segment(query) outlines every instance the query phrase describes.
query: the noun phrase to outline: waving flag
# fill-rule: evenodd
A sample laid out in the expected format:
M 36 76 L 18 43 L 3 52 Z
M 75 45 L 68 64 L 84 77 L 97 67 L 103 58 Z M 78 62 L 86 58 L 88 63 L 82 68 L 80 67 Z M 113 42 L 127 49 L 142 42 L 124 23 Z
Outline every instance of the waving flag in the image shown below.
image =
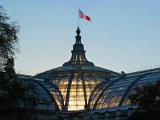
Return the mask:
M 91 18 L 83 13 L 80 9 L 79 12 L 79 18 L 86 19 L 84 20 L 91 21 Z

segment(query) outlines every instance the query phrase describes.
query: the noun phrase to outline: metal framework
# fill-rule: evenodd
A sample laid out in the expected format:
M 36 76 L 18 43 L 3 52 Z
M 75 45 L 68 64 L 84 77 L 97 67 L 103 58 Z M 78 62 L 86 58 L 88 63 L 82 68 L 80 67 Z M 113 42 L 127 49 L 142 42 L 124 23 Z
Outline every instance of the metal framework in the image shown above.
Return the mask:
M 84 108 L 87 108 L 88 107 L 87 102 L 86 89 L 86 88 L 85 84 L 86 86 L 83 73 L 81 73 L 81 77 L 83 86 L 84 96 L 85 104 Z
M 136 83 L 142 78 L 152 73 L 147 73 L 145 74 L 141 76 L 140 76 L 131 83 L 130 86 L 129 85 L 123 96 L 122 97 L 122 98 L 119 104 L 119 107 L 123 105 L 121 104 L 125 101 L 124 100 L 129 93 L 129 92 L 135 84 Z
M 115 80 L 106 86 L 100 94 L 96 100 L 95 105 L 94 103 L 93 109 L 95 109 L 100 98 L 101 96 L 102 98 L 103 93 L 111 86 L 115 83 L 119 81 L 120 80 L 122 79 L 120 78 L 116 80 Z
M 95 87 L 91 93 L 90 98 L 89 96 L 88 105 L 90 110 L 92 107 L 92 105 L 94 105 L 96 100 L 97 100 L 99 96 L 101 93 L 102 90 L 103 92 L 104 87 L 108 85 L 110 82 L 111 81 L 107 80 L 99 84 Z
M 92 91 L 96 86 L 98 84 L 106 80 L 104 79 L 113 76 L 119 75 L 118 73 L 102 68 L 96 66 L 91 62 L 90 62 L 86 59 L 84 47 L 81 41 L 80 30 L 78 27 L 76 31 L 77 35 L 75 36 L 76 40 L 75 44 L 73 46 L 72 54 L 71 58 L 68 62 L 64 63 L 62 67 L 55 68 L 36 75 L 35 77 L 48 79 L 48 83 L 49 82 L 55 85 L 58 92 L 55 93 L 62 93 L 60 94 L 59 94 L 60 99 L 58 101 L 58 105 L 62 106 L 61 109 L 65 111 L 80 110 L 88 109 L 89 107 L 89 97 Z M 55 97 L 59 95 L 55 95 L 54 96 L 56 103 L 58 98 Z
M 147 84 L 152 84 L 157 81 L 160 80 L 160 70 L 159 68 L 157 69 L 152 69 L 154 70 L 136 72 L 136 73 L 127 74 L 123 77 L 117 78 L 113 80 L 109 83 L 105 82 L 103 82 L 96 86 L 96 87 L 92 92 L 89 101 L 89 105 L 91 110 L 96 109 L 106 108 L 115 107 L 119 107 L 123 106 L 130 105 L 129 101 L 128 100 L 128 96 L 133 93 L 134 93 L 136 86 Z
M 74 78 L 74 73 L 72 72 L 69 80 L 68 85 L 66 97 L 65 110 L 66 111 L 68 111 L 68 107 L 70 94 L 70 90 L 73 78 Z
M 48 97 L 49 95 L 50 100 L 49 101 L 52 103 L 53 102 L 55 106 L 55 110 L 60 110 L 58 105 L 57 104 L 56 100 L 55 100 L 53 95 L 52 95 L 50 90 L 44 85 L 46 83 L 36 80 L 34 79 L 36 78 L 28 77 L 29 76 L 25 77 L 24 76 L 22 77 L 23 76 L 18 76 L 18 79 L 25 82 L 22 83 L 25 84 L 29 82 L 33 82 L 33 83 L 38 85 L 38 86 L 42 88 L 43 91 L 44 89 L 44 93 L 45 92 Z M 42 101 L 43 103 L 44 100 L 39 99 L 39 101 Z M 38 91 L 36 92 L 41 92 L 39 91 Z M 37 95 L 39 94 L 37 93 L 36 93 Z M 47 101 L 48 99 L 45 100 Z M 35 87 L 37 86 L 33 86 Z M 37 88 L 33 88 L 35 89 Z M 38 99 L 37 97 L 36 99 Z
M 123 73 L 121 75 L 115 72 L 102 68 L 96 66 L 91 62 L 90 62 L 86 59 L 84 47 L 81 41 L 80 30 L 78 27 L 76 31 L 77 35 L 75 36 L 76 40 L 76 41 L 71 52 L 72 54 L 71 59 L 67 62 L 64 63 L 62 67 L 60 67 L 53 69 L 47 71 L 36 75 L 35 77 L 38 78 L 44 78 L 51 84 L 44 84 L 44 85 L 51 93 L 51 94 L 55 100 L 60 110 L 65 111 L 75 111 L 89 109 L 91 110 L 105 108 L 124 106 L 123 105 L 125 101 L 127 103 L 124 105 L 129 105 L 129 103 L 127 97 L 130 93 L 136 84 L 144 78 L 145 76 L 150 75 L 156 73 L 148 79 L 152 81 L 158 78 L 153 78 L 157 75 L 156 74 L 160 73 L 160 69 L 156 69 L 148 71 L 149 72 L 144 71 L 128 74 Z M 141 82 L 144 83 L 148 80 Z
M 114 92 L 115 86 L 119 87 L 119 88 L 123 86 L 125 88 L 123 91 L 119 91 L 120 97 L 117 107 L 120 107 L 125 105 L 129 105 L 129 103 L 124 102 L 127 101 L 129 94 L 131 94 L 134 89 L 136 85 L 141 85 L 149 83 L 152 83 L 157 81 L 160 80 L 160 69 L 155 69 L 147 72 L 141 72 L 133 74 L 127 74 L 124 76 L 117 77 L 112 80 L 109 80 L 109 78 L 105 81 L 101 82 L 94 87 L 93 88 L 91 84 L 87 86 L 88 82 L 87 84 L 88 79 L 86 75 L 85 74 L 87 73 L 79 72 L 74 72 L 76 71 L 71 72 L 70 76 L 68 80 L 66 98 L 64 102 L 63 96 L 61 92 L 62 92 L 58 87 L 57 85 L 50 81 L 46 80 L 42 81 L 35 78 L 30 77 L 26 77 L 22 80 L 29 81 L 30 81 L 36 84 L 42 88 L 49 97 L 51 102 L 52 101 L 53 101 L 57 110 L 68 111 L 71 109 L 67 109 L 73 106 L 70 102 L 70 98 L 76 97 L 76 100 L 79 99 L 79 89 L 83 90 L 83 94 L 82 97 L 84 100 L 84 109 L 88 110 L 92 110 L 104 108 L 108 108 L 110 107 L 111 102 L 115 102 L 117 101 L 112 101 L 113 98 L 109 100 L 107 97 L 109 97 L 109 94 L 114 94 Z M 90 88 L 92 92 L 91 92 L 88 97 L 87 89 Z M 70 91 L 74 91 L 75 89 L 75 95 L 71 97 L 72 92 Z M 74 104 L 78 106 L 79 103 Z M 105 107 L 106 105 L 104 104 L 108 104 L 107 107 Z M 103 104 L 100 107 L 99 104 Z M 93 76 L 88 75 L 91 77 Z M 75 84 L 73 83 L 78 82 Z M 93 82 L 92 79 L 91 82 Z M 89 97 L 88 99 L 86 98 Z
M 50 82 L 44 82 L 47 83 L 43 85 L 45 86 L 43 87 L 50 88 L 50 92 L 54 93 L 56 93 L 51 95 L 54 97 L 54 98 L 56 102 L 58 102 L 59 103 L 61 107 L 60 106 L 61 110 L 62 110 L 66 109 L 64 107 L 64 102 L 63 97 L 60 90 L 59 89 L 56 85 Z M 56 100 L 56 98 L 57 98 L 57 99 Z M 59 101 L 57 101 L 57 100 L 58 100 Z

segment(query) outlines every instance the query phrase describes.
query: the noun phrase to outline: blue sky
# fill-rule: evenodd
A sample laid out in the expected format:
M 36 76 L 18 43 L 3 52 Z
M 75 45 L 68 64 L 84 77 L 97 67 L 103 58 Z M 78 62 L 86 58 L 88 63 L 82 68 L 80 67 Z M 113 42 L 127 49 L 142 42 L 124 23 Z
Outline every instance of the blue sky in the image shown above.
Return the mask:
M 71 56 L 72 45 L 75 43 L 75 31 L 77 27 L 77 9 L 80 8 L 86 15 L 90 16 L 92 21 L 88 22 L 80 19 L 79 24 L 81 31 L 82 41 L 86 51 L 87 60 L 94 62 L 95 65 L 118 72 L 123 71 L 130 72 L 145 69 L 149 69 L 153 67 L 160 67 L 160 53 L 159 55 L 160 47 L 160 0 L 0 0 L 0 4 L 5 8 L 12 21 L 16 21 L 20 25 L 19 42 L 21 52 L 17 56 L 15 64 L 16 71 L 21 71 L 33 74 L 37 73 L 60 66 L 65 62 L 69 60 Z

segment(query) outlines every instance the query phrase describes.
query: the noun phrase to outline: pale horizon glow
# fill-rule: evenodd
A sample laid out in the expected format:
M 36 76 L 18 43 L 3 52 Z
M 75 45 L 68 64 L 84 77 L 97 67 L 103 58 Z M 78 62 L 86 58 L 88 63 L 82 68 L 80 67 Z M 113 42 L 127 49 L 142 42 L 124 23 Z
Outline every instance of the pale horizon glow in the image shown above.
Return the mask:
M 20 26 L 20 30 L 19 37 L 20 53 L 16 55 L 15 66 L 16 71 L 22 71 L 25 73 L 34 74 L 58 67 L 71 58 L 71 51 L 74 43 L 78 22 L 77 18 L 78 8 L 91 18 L 91 23 L 81 19 L 79 21 L 79 26 L 81 30 L 82 42 L 86 51 L 86 58 L 97 66 L 98 66 L 117 72 L 125 71 L 126 72 L 137 71 L 143 69 L 148 69 L 156 67 L 160 67 L 160 53 L 159 55 L 160 47 L 160 1 L 158 0 L 86 0 L 88 1 L 80 0 L 71 0 L 69 1 L 63 0 L 1 0 L 0 3 L 4 8 L 6 10 L 12 21 L 17 21 Z

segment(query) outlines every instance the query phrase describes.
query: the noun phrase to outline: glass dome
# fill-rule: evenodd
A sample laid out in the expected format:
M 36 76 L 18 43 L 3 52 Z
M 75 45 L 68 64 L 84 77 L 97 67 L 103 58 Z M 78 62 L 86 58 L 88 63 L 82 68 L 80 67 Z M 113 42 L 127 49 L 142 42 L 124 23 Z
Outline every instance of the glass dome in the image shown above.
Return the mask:
M 78 27 L 77 32 L 76 41 L 73 46 L 72 55 L 70 61 L 66 62 L 60 67 L 55 68 L 41 73 L 36 75 L 35 78 L 40 78 L 44 79 L 50 85 L 43 84 L 50 92 L 56 103 L 56 104 L 61 111 L 69 111 L 90 110 L 94 110 L 106 108 L 120 107 L 125 106 L 129 106 L 130 102 L 128 98 L 131 94 L 135 93 L 135 88 L 138 86 L 142 86 L 148 84 L 153 84 L 160 80 L 160 69 L 158 68 L 149 70 L 126 74 L 123 72 L 120 74 L 103 68 L 95 66 L 92 62 L 90 62 L 86 59 L 84 47 L 81 41 L 80 31 Z
M 58 103 L 59 109 L 60 109 L 64 111 L 75 111 L 80 110 L 89 109 L 88 103 L 90 95 L 93 90 L 98 84 L 102 82 L 107 81 L 106 77 L 107 78 L 119 75 L 118 73 L 99 67 L 95 66 L 92 62 L 90 62 L 86 59 L 84 47 L 82 43 L 81 42 L 80 29 L 79 31 L 79 27 L 76 32 L 77 33 L 75 45 L 74 43 L 72 53 L 71 59 L 68 62 L 64 63 L 62 67 L 55 68 L 36 75 L 35 77 L 42 78 L 48 80 L 48 82 L 53 84 L 57 86 L 57 88 L 61 93 L 63 101 L 62 104 L 62 108 Z M 54 94 L 52 96 L 56 97 Z

